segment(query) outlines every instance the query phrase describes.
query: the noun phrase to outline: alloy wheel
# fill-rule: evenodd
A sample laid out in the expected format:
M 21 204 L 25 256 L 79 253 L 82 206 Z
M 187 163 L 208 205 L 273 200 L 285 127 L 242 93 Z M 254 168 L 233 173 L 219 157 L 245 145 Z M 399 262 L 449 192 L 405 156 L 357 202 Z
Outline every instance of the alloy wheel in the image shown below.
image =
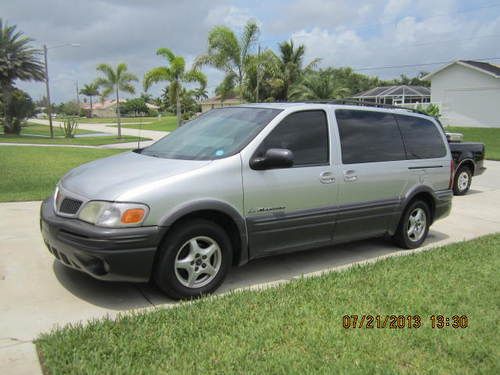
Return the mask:
M 204 236 L 197 236 L 187 241 L 180 247 L 175 259 L 174 266 L 175 275 L 177 279 L 183 286 L 194 289 L 203 287 L 211 282 L 216 276 L 221 268 L 222 260 L 222 252 L 218 243 L 212 238 Z
M 410 213 L 407 225 L 407 234 L 409 239 L 414 242 L 418 242 L 425 234 L 427 221 L 426 214 L 423 208 L 417 207 Z
M 469 176 L 467 172 L 465 171 L 463 171 L 459 174 L 457 182 L 458 188 L 461 191 L 463 191 L 467 189 L 469 182 Z

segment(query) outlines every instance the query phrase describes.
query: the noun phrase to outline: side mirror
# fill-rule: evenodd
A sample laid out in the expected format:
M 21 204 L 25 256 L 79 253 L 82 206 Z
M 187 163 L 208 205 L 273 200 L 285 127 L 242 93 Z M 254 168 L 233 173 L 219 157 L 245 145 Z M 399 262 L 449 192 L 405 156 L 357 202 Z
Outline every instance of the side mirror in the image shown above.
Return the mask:
M 250 161 L 250 167 L 255 170 L 261 170 L 283 168 L 288 168 L 293 166 L 294 160 L 293 152 L 288 149 L 284 149 L 272 148 L 268 149 L 262 157 L 253 157 Z

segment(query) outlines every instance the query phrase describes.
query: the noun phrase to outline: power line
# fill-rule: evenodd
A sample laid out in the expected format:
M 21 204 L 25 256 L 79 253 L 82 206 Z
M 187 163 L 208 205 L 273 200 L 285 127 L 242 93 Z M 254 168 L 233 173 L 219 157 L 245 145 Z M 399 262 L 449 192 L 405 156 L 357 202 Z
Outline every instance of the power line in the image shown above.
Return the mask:
M 458 60 L 448 60 L 446 61 L 432 62 L 428 63 L 416 64 L 394 65 L 388 66 L 366 67 L 357 68 L 353 68 L 354 71 L 381 70 L 387 69 L 404 68 L 408 68 L 428 66 L 446 64 L 448 64 Z M 500 57 L 494 57 L 490 58 L 486 58 L 464 59 L 460 59 L 463 60 L 486 61 L 500 60 Z

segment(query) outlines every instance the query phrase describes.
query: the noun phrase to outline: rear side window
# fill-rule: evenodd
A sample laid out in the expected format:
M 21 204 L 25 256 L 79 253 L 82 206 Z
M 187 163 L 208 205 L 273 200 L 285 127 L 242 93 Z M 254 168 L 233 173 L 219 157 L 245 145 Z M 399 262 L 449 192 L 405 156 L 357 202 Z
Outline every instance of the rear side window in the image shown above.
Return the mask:
M 441 134 L 433 122 L 423 118 L 411 116 L 395 115 L 400 128 L 407 151 L 407 159 L 423 159 L 444 157 L 446 154 L 446 149 Z
M 282 148 L 291 150 L 294 155 L 294 166 L 302 166 L 324 164 L 329 164 L 329 142 L 327 121 L 325 112 L 321 110 L 313 110 L 293 113 L 288 116 L 279 123 L 267 137 L 260 146 L 257 152 L 257 156 L 262 156 L 268 148 Z
M 402 160 L 406 159 L 404 147 L 399 129 L 395 119 L 393 115 L 389 113 L 353 110 L 335 110 L 340 136 L 342 155 L 342 160 L 344 164 L 376 162 Z

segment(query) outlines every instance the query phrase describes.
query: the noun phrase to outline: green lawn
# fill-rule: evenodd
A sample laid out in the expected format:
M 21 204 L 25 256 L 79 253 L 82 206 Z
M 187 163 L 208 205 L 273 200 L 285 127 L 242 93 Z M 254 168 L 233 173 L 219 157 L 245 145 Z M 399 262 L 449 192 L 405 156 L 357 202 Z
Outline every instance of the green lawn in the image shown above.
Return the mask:
M 50 195 L 60 177 L 72 168 L 89 161 L 122 152 L 124 150 L 115 150 L 49 147 L 9 146 L 0 146 L 1 173 L 0 184 L 0 202 L 11 201 L 42 200 Z
M 35 135 L 50 136 L 50 127 L 46 125 L 43 125 L 31 122 L 28 122 L 22 129 L 21 134 L 28 135 Z M 64 136 L 64 132 L 59 126 L 54 124 L 53 127 L 55 137 L 56 136 Z M 95 132 L 87 130 L 81 129 L 77 129 L 75 134 L 91 134 Z M 3 127 L 0 131 L 3 133 Z
M 142 129 L 147 130 L 151 130 L 166 131 L 171 132 L 177 128 L 177 118 L 174 116 L 165 116 L 160 119 L 155 118 L 155 121 L 147 124 L 142 124 L 142 128 Z M 131 125 L 123 125 L 123 127 L 128 128 L 140 129 L 141 125 L 135 124 Z
M 483 128 L 461 127 L 446 127 L 446 131 L 451 132 L 456 132 L 464 134 L 464 141 L 479 142 L 485 143 L 486 151 L 486 158 L 493 160 L 500 160 L 500 128 Z
M 13 136 L 9 135 L 7 136 L 2 134 L 0 137 L 0 143 L 15 143 L 50 144 L 82 145 L 97 146 L 116 143 L 135 142 L 140 138 L 134 136 L 123 136 L 119 139 L 115 136 L 82 137 L 80 138 L 54 138 L 54 139 L 30 136 Z M 146 138 L 141 138 L 143 140 L 149 140 Z
M 370 373 L 500 373 L 500 347 L 498 343 L 498 314 L 500 306 L 500 258 L 498 254 L 500 238 L 498 234 L 416 254 L 383 260 L 371 265 L 357 266 L 345 271 L 291 282 L 273 289 L 238 292 L 215 298 L 207 298 L 170 309 L 158 309 L 152 312 L 124 315 L 115 320 L 95 320 L 84 325 L 76 324 L 40 336 L 35 342 L 46 374 L 85 374 L 116 373 L 140 374 L 161 373 L 247 374 Z M 421 315 L 421 328 L 384 329 L 343 329 L 343 315 Z M 432 329 L 430 318 L 432 314 L 467 315 L 469 328 L 455 328 Z
M 3 127 L 0 131 L 0 143 L 4 142 L 11 143 L 23 143 L 46 144 L 57 144 L 80 145 L 91 145 L 96 146 L 115 143 L 132 142 L 137 141 L 140 137 L 130 136 L 123 136 L 120 140 L 114 135 L 106 136 L 84 137 L 68 138 L 64 138 L 64 131 L 58 126 L 54 126 L 54 139 L 48 138 L 50 134 L 49 126 L 32 123 L 28 123 L 22 130 L 20 136 L 3 134 Z M 77 134 L 91 134 L 96 133 L 91 131 L 77 129 Z M 147 140 L 146 138 L 142 138 L 142 140 Z

